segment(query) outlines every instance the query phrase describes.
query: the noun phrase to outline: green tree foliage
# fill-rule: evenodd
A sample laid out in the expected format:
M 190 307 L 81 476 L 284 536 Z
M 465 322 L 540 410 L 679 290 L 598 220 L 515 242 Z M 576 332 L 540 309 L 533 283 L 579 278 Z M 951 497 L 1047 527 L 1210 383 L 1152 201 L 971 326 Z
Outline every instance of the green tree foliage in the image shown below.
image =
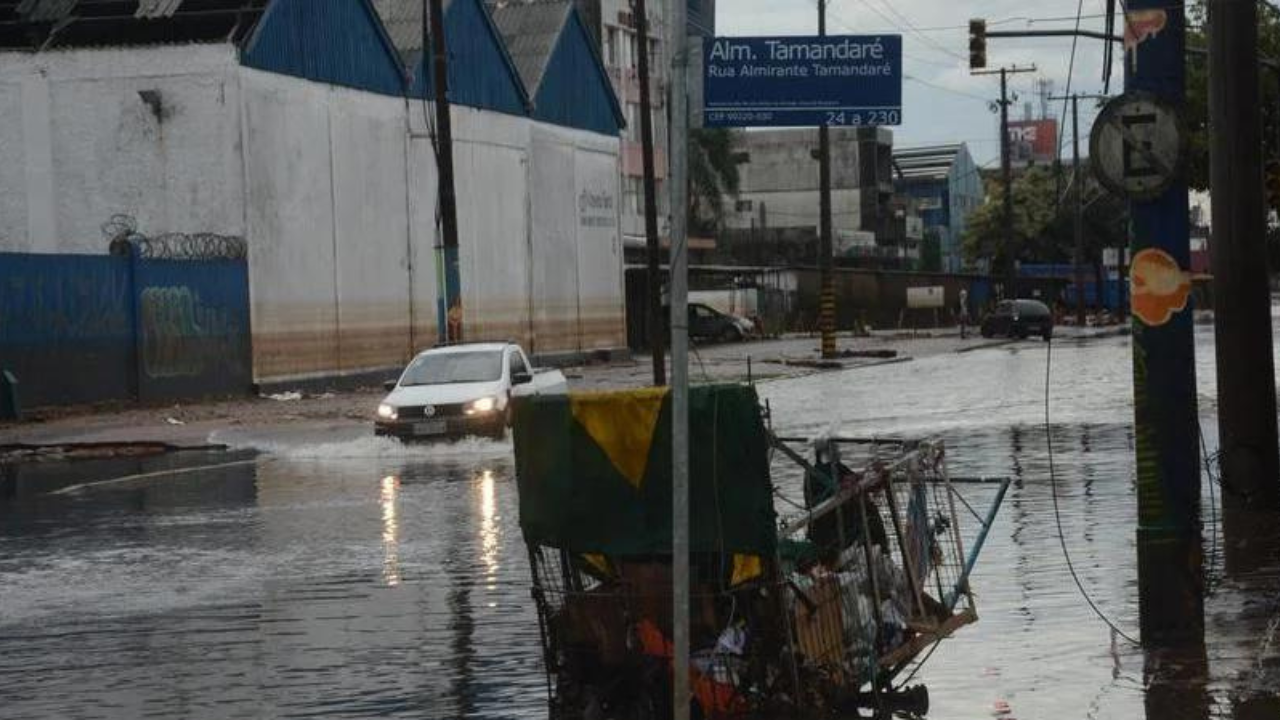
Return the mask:
M 1208 59 L 1202 52 L 1187 52 L 1187 102 L 1185 118 L 1190 137 L 1187 169 L 1189 186 L 1197 190 L 1207 190 L 1209 186 Z M 1263 129 L 1263 146 L 1260 150 L 1266 158 L 1280 158 L 1280 68 L 1260 66 L 1261 106 Z M 1280 62 L 1280 11 L 1265 1 L 1258 4 L 1258 52 L 1261 59 Z M 1190 49 L 1205 49 L 1209 46 L 1206 31 L 1206 10 L 1203 0 L 1198 0 L 1187 6 L 1188 33 L 1186 46 Z
M 1074 258 L 1074 189 L 1070 168 L 1064 168 L 1064 178 L 1060 186 L 1053 170 L 1048 167 L 1032 167 L 1014 179 L 1014 258 L 1024 262 L 1047 263 L 1071 263 Z M 1128 206 L 1124 201 L 1107 192 L 1087 172 L 1083 174 L 1083 237 L 1085 248 L 1084 262 L 1097 266 L 1101 261 L 1102 248 L 1127 245 Z M 989 183 L 986 203 L 971 214 L 963 243 L 966 256 L 970 261 L 990 257 L 994 272 L 1002 272 L 1006 258 L 1002 197 L 1004 187 L 997 180 Z
M 736 154 L 737 134 L 729 128 L 691 130 L 688 159 L 689 183 L 689 213 L 690 231 L 700 233 L 715 233 L 722 225 L 725 212 L 724 199 L 738 195 L 740 180 L 738 166 L 740 160 Z
M 1026 255 L 1034 255 L 1043 235 L 1055 219 L 1057 200 L 1056 192 L 1057 182 L 1051 170 L 1045 167 L 1031 167 L 1013 179 L 1012 248 L 1006 247 L 1004 228 L 1005 221 L 1002 201 L 1004 190 L 1003 183 L 997 180 L 988 182 L 986 201 L 969 216 L 963 243 L 964 252 L 970 261 L 985 258 L 992 259 L 992 269 L 1005 267 L 1008 252 L 1012 251 L 1015 258 L 1025 259 Z

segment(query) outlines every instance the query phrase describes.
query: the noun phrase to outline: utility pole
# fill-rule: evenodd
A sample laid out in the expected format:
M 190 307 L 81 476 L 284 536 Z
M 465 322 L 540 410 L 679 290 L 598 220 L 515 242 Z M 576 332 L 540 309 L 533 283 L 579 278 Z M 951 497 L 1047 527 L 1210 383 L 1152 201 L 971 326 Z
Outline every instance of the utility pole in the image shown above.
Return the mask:
M 647 14 L 647 0 L 635 0 L 635 13 L 638 48 L 638 69 L 640 88 L 641 133 L 647 265 L 648 337 L 652 360 L 653 384 L 658 387 L 666 384 L 666 375 L 662 316 L 660 262 L 660 248 L 658 235 L 657 206 L 649 60 L 649 28 Z
M 1082 327 L 1085 323 L 1084 284 L 1084 266 L 1085 259 L 1083 232 L 1083 197 L 1085 180 L 1087 173 L 1082 167 L 1079 152 L 1080 129 L 1079 124 L 1078 99 L 1095 99 L 1106 98 L 1101 95 L 1089 95 L 1073 94 L 1069 96 L 1048 98 L 1055 101 L 1067 99 L 1071 100 L 1073 133 L 1073 176 L 1074 250 L 1074 276 L 1076 291 L 1076 308 L 1077 324 Z M 1095 297 L 1098 303 L 1102 304 L 1103 286 L 1098 286 Z
M 448 96 L 447 48 L 444 27 L 442 0 L 429 0 L 429 23 L 425 35 L 429 36 L 433 65 L 434 100 L 436 119 L 436 133 L 435 146 L 439 178 L 438 196 L 442 235 L 437 258 L 438 265 L 442 265 L 443 293 L 438 309 L 438 333 L 442 343 L 457 343 L 463 340 L 463 308 L 461 300 L 458 260 L 458 232 L 452 144 L 451 112 Z
M 1082 202 L 1084 178 L 1081 168 L 1079 150 L 1079 132 L 1078 95 L 1073 94 L 1071 98 L 1073 125 L 1073 167 L 1074 223 L 1074 270 L 1076 289 L 1076 314 L 1078 327 L 1084 327 L 1086 320 L 1085 314 L 1083 262 L 1084 258 L 1083 223 L 1083 206 Z M 1103 288 L 1100 286 L 1096 288 L 1096 297 L 1100 302 Z
M 819 244 L 820 288 L 819 327 L 821 335 L 821 354 L 824 359 L 833 359 L 836 355 L 835 318 L 834 255 L 832 235 L 832 218 L 829 133 L 827 125 L 823 122 L 818 129 L 819 148 L 820 214 Z M 826 10 L 827 0 L 818 0 L 818 32 L 820 36 L 826 36 Z
M 1157 647 L 1203 642 L 1203 563 L 1200 514 L 1200 457 L 1190 281 L 1189 202 L 1185 173 L 1173 175 L 1167 188 L 1154 198 L 1131 198 L 1131 249 L 1130 274 L 1133 279 L 1133 366 L 1138 515 L 1137 541 L 1140 626 L 1144 646 Z M 1129 0 L 1128 15 L 1158 13 L 1166 18 L 1163 29 L 1126 49 L 1125 94 L 1144 92 L 1180 112 L 1185 105 L 1185 9 L 1164 0 Z M 1158 120 L 1152 114 L 1125 115 L 1129 132 L 1138 136 Z M 1137 177 L 1157 171 L 1142 160 L 1125 172 Z M 1124 146 L 1141 159 L 1142 146 L 1131 140 Z M 1151 280 L 1172 275 L 1172 283 Z M 1220 126 L 1213 135 L 1229 132 Z
M 1000 102 L 1001 122 L 1001 169 L 1003 189 L 1003 210 L 1004 244 L 1006 255 L 1006 264 L 1005 273 L 1007 298 L 1016 300 L 1018 296 L 1016 285 L 1016 256 L 1014 244 L 1011 152 L 1008 125 L 1008 110 L 1010 102 L 1007 96 L 1007 71 L 1003 66 L 1000 70 L 1001 98 Z
M 1240 0 L 1209 0 L 1208 13 L 1210 154 L 1213 232 L 1212 254 L 1219 413 L 1218 418 L 1223 486 L 1225 549 L 1229 568 L 1240 556 L 1239 550 L 1260 528 L 1250 521 L 1258 511 L 1277 508 L 1280 488 L 1274 367 L 1265 239 L 1265 208 L 1263 200 L 1257 17 L 1257 4 Z
M 997 70 L 981 71 L 971 70 L 971 75 L 989 75 L 998 73 L 1000 77 L 1001 96 L 998 102 L 1000 109 L 1001 159 L 1001 170 L 1003 189 L 1003 210 L 1004 244 L 1006 256 L 1005 279 L 1005 299 L 1016 299 L 1016 248 L 1014 247 L 1011 151 L 1008 124 L 1008 109 L 1012 101 L 1008 98 L 1007 78 L 1009 74 L 1036 72 L 1035 65 L 1028 67 L 1002 67 Z M 985 65 L 985 44 L 982 59 Z M 985 24 L 982 30 L 985 34 Z
M 688 77 L 687 0 L 670 0 L 668 47 L 671 59 L 670 107 L 670 159 L 671 255 L 670 302 L 671 322 L 672 505 L 673 641 L 673 720 L 690 720 L 689 670 L 690 652 L 689 619 L 690 615 L 688 385 L 687 251 L 688 189 L 687 157 L 689 136 Z

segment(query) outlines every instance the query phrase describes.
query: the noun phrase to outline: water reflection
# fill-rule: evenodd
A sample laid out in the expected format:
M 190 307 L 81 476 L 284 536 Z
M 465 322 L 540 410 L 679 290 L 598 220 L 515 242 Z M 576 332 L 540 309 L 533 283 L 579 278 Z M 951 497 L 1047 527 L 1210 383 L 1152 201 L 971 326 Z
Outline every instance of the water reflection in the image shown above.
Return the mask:
M 392 474 L 381 479 L 380 501 L 382 510 L 382 539 L 384 555 L 383 562 L 383 580 L 390 587 L 398 586 L 401 580 L 399 557 L 399 526 L 397 504 L 400 485 L 400 479 Z
M 480 548 L 480 560 L 483 566 L 487 590 L 491 591 L 495 589 L 494 581 L 500 568 L 499 553 L 501 537 L 495 492 L 495 480 L 493 470 L 484 469 L 477 478 L 480 519 L 479 532 Z M 490 603 L 492 608 L 497 603 Z

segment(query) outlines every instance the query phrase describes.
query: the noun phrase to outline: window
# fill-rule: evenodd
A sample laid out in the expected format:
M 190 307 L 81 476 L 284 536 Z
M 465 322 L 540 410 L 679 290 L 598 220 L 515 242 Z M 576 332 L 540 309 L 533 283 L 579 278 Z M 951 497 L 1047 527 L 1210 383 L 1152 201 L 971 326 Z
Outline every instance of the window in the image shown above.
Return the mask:
M 502 357 L 500 351 L 446 351 L 421 354 L 409 365 L 400 381 L 401 386 L 425 385 L 490 381 L 500 379 Z
M 611 27 L 606 28 L 606 35 L 605 62 L 608 67 L 616 67 L 618 63 L 618 53 L 617 49 L 618 37 L 618 32 L 617 28 Z
M 752 200 L 740 200 L 736 202 L 736 211 L 740 213 L 748 213 L 753 212 L 754 209 Z
M 519 350 L 511 349 L 508 363 L 511 377 L 515 377 L 518 374 L 529 374 L 528 368 Z

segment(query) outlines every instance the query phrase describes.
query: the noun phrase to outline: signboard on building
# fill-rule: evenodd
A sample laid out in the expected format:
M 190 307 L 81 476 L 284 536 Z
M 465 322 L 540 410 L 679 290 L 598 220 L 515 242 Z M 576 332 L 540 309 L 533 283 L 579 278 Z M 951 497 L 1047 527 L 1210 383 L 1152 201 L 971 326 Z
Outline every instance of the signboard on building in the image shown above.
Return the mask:
M 924 226 L 923 221 L 920 217 L 914 216 L 909 216 L 905 218 L 905 235 L 907 239 L 916 240 L 922 240 L 924 236 Z
M 1053 163 L 1057 156 L 1058 129 L 1056 119 L 1044 119 L 1042 120 L 1010 121 L 1008 125 L 1010 154 L 1011 164 L 1015 167 L 1022 167 Z
M 873 126 L 901 124 L 902 93 L 902 39 L 900 35 L 857 36 L 725 37 L 706 39 L 702 44 L 701 121 L 705 127 L 790 126 Z
M 917 202 L 917 208 L 921 211 L 938 210 L 942 209 L 943 205 L 941 196 L 933 196 L 931 197 L 919 198 Z
M 874 254 L 876 250 L 876 238 L 874 232 L 857 230 L 837 230 L 834 245 L 835 256 L 850 256 Z
M 907 307 L 912 309 L 941 308 L 945 306 L 945 294 L 943 286 L 928 286 L 926 287 L 915 287 L 907 288 Z

